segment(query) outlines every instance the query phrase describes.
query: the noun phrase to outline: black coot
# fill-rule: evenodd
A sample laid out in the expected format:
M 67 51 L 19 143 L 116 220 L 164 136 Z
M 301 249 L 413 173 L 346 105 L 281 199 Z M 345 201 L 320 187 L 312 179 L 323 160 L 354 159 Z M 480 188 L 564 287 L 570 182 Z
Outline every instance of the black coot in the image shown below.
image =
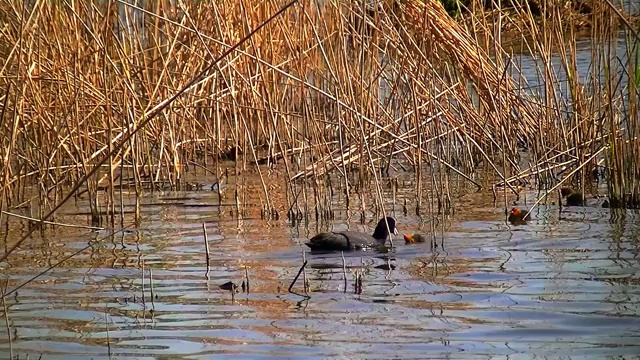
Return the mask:
M 577 192 L 570 188 L 562 188 L 561 190 L 561 194 L 563 198 L 566 198 L 566 205 L 569 206 L 582 206 L 586 204 L 585 200 L 583 196 L 580 192 Z
M 395 234 L 398 233 L 395 227 L 395 220 L 391 217 L 386 217 L 386 223 L 384 218 L 379 221 L 372 236 L 361 232 L 350 231 L 336 232 L 328 232 L 317 234 L 308 241 L 306 245 L 313 250 L 336 251 L 342 251 L 359 250 L 365 248 L 383 246 L 389 236 L 389 231 Z

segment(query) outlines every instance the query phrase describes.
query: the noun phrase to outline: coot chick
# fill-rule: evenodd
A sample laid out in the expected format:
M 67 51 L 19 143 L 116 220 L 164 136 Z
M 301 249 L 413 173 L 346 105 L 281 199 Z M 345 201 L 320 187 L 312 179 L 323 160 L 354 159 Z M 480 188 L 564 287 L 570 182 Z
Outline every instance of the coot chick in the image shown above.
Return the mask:
M 582 194 L 578 192 L 576 192 L 570 188 L 563 188 L 560 190 L 563 198 L 566 198 L 566 205 L 569 206 L 582 206 L 586 203 Z
M 513 224 L 524 224 L 527 222 L 526 221 L 530 220 L 530 214 L 527 214 L 528 210 L 524 210 L 517 208 L 513 207 L 515 208 L 512 208 L 509 214 L 508 221 Z
M 420 234 L 416 234 L 418 233 L 414 234 L 404 234 L 404 237 L 403 235 L 406 244 L 417 243 L 421 243 L 426 242 L 426 238 Z
M 334 251 L 345 251 L 358 250 L 373 247 L 379 247 L 384 245 L 389 236 L 389 231 L 397 235 L 398 233 L 395 227 L 395 219 L 391 217 L 386 217 L 386 223 L 384 217 L 379 221 L 372 236 L 361 232 L 352 231 L 334 232 L 327 232 L 318 234 L 311 238 L 306 244 L 311 250 Z

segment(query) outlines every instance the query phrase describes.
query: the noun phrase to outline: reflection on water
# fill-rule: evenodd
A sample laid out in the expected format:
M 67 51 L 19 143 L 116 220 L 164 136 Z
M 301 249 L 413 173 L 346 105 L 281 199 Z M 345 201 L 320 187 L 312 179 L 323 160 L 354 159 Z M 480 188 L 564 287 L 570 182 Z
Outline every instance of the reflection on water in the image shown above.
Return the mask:
M 106 233 L 61 229 L 37 237 L 1 266 L 3 279 L 10 278 L 9 290 L 73 252 L 90 244 L 90 248 L 8 297 L 9 325 L 0 319 L 0 359 L 14 356 L 49 359 L 90 358 L 248 358 L 317 357 L 367 358 L 502 357 L 517 355 L 602 357 L 640 354 L 640 273 L 637 213 L 629 211 L 611 221 L 610 210 L 593 207 L 566 208 L 559 219 L 556 205 L 541 206 L 533 214 L 534 220 L 526 226 L 508 226 L 501 209 L 492 207 L 490 198 L 470 198 L 467 203 L 483 205 L 460 208 L 448 224 L 443 247 L 432 251 L 428 243 L 408 245 L 396 240 L 396 250 L 390 253 L 361 252 L 345 254 L 347 281 L 345 286 L 341 254 L 307 254 L 307 276 L 311 291 L 309 300 L 286 291 L 302 263 L 303 241 L 319 230 L 314 222 L 291 229 L 285 221 L 260 221 L 259 209 L 253 209 L 239 222 L 228 205 L 220 205 L 216 193 L 199 191 L 159 193 L 144 199 L 142 224 L 110 237 Z M 85 223 L 86 202 L 65 208 L 59 222 Z M 401 205 L 394 208 L 401 233 L 420 230 L 420 218 L 403 215 Z M 232 295 L 218 286 L 231 280 L 240 284 L 248 267 L 251 292 Z M 206 224 L 212 259 L 208 279 L 206 273 L 202 223 Z M 11 244 L 23 230 L 14 219 L 7 239 Z M 340 210 L 334 224 L 337 229 L 347 228 L 345 208 Z M 363 271 L 362 294 L 354 293 L 355 271 Z M 369 219 L 368 227 L 349 222 L 352 229 L 371 229 L 378 219 Z M 398 195 L 412 199 L 412 186 Z M 396 266 L 392 271 L 377 266 L 389 263 Z M 152 271 L 153 298 L 148 271 Z M 302 292 L 302 280 L 295 287 Z

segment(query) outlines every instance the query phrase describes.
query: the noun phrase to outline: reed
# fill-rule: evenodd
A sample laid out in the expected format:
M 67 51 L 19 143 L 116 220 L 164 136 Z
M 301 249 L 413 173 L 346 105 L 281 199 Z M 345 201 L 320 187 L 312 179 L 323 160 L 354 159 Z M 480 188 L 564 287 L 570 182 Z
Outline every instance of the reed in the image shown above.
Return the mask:
M 562 2 L 540 1 L 540 8 L 530 9 L 529 2 L 513 0 L 509 10 L 498 9 L 491 12 L 473 11 L 465 23 L 476 38 L 485 39 L 485 46 L 498 56 L 508 58 L 512 56 L 507 51 L 531 54 L 536 61 L 537 76 L 532 77 L 515 69 L 514 77 L 521 80 L 521 89 L 530 89 L 541 111 L 536 127 L 542 133 L 526 146 L 528 166 L 523 170 L 518 170 L 505 181 L 499 182 L 500 186 L 526 181 L 548 192 L 564 183 L 598 196 L 598 182 L 607 180 L 608 196 L 619 207 L 638 207 L 637 162 L 637 83 L 635 79 L 637 59 L 635 55 L 637 17 L 624 12 L 623 3 L 610 1 L 596 2 Z M 506 38 L 502 38 L 495 21 L 501 19 L 503 28 L 513 29 Z M 592 60 L 591 66 L 579 66 L 579 61 Z M 580 48 L 575 45 L 581 39 L 587 39 Z M 475 9 L 482 5 L 478 2 L 472 2 Z
M 464 187 L 482 188 L 477 171 L 486 169 L 494 179 L 489 186 L 504 186 L 504 198 L 518 193 L 517 183 L 549 189 L 564 181 L 595 193 L 591 173 L 604 168 L 611 198 L 621 206 L 638 205 L 637 94 L 639 71 L 634 20 L 610 1 L 594 2 L 588 16 L 570 16 L 563 2 L 542 1 L 533 12 L 526 1 L 511 0 L 512 7 L 486 10 L 482 1 L 471 1 L 455 22 L 436 1 L 325 2 L 299 1 L 218 62 L 213 61 L 284 6 L 284 1 L 144 2 L 139 5 L 114 1 L 18 3 L 0 0 L 0 17 L 7 26 L 0 34 L 0 178 L 3 184 L 0 207 L 10 209 L 32 202 L 37 204 L 36 218 L 41 218 L 65 199 L 68 189 L 82 181 L 81 188 L 91 199 L 92 222 L 97 227 L 105 214 L 117 215 L 118 189 L 133 187 L 137 197 L 162 185 L 181 189 L 187 169 L 209 169 L 219 180 L 229 168 L 237 184 L 234 200 L 238 217 L 247 206 L 247 169 L 258 174 L 261 204 L 272 220 L 277 212 L 328 219 L 336 196 L 344 196 L 348 207 L 370 218 L 393 211 L 385 200 L 385 179 L 397 168 L 415 171 L 416 201 L 412 204 L 419 215 L 451 213 L 456 201 L 453 192 L 464 193 Z M 595 62 L 584 74 L 578 65 L 583 50 L 572 45 L 583 34 L 585 17 L 590 25 L 591 55 Z M 537 79 L 528 80 L 515 59 L 515 52 L 535 55 Z M 281 171 L 286 204 L 276 200 L 266 176 L 273 167 Z M 516 29 L 504 40 L 502 28 Z M 624 51 L 614 47 L 622 38 Z

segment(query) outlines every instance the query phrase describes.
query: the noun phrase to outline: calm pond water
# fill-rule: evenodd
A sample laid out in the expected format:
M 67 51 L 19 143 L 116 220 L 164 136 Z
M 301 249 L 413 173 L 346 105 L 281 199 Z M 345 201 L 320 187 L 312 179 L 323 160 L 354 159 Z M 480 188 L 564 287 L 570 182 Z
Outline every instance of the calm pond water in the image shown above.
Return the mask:
M 429 244 L 406 245 L 398 238 L 393 253 L 357 252 L 346 254 L 347 284 L 345 288 L 341 254 L 307 254 L 310 299 L 286 291 L 302 263 L 303 242 L 318 231 L 316 222 L 301 227 L 290 227 L 284 215 L 280 221 L 260 220 L 259 208 L 250 208 L 240 221 L 230 214 L 232 199 L 223 199 L 221 207 L 216 194 L 208 191 L 154 193 L 144 197 L 141 224 L 109 237 L 107 231 L 94 232 L 59 228 L 29 241 L 25 247 L 1 265 L 3 282 L 8 277 L 11 289 L 67 255 L 91 247 L 8 297 L 9 324 L 0 319 L 0 357 L 59 359 L 135 359 L 284 358 L 433 358 L 622 357 L 631 358 L 640 353 L 640 275 L 638 213 L 627 211 L 616 214 L 596 206 L 565 208 L 560 216 L 556 205 L 543 205 L 533 213 L 534 220 L 524 227 L 505 224 L 502 208 L 493 206 L 490 195 L 469 194 L 445 225 L 444 248 L 430 249 Z M 358 225 L 358 214 L 337 204 L 333 229 L 371 230 L 377 220 L 370 217 L 366 226 Z M 57 222 L 87 223 L 86 202 L 66 205 Z M 421 230 L 421 218 L 403 214 L 402 205 L 391 206 L 401 232 Z M 247 266 L 251 290 L 232 295 L 218 287 L 228 281 L 242 282 Z M 12 218 L 10 230 L 2 229 L 1 245 L 15 241 L 26 225 Z M 397 202 L 416 199 L 412 184 L 402 180 Z M 211 270 L 207 279 L 202 224 L 206 224 L 211 253 Z M 363 270 L 362 293 L 354 292 L 355 270 Z M 125 195 L 126 210 L 132 210 L 133 195 Z M 153 303 L 149 283 L 149 267 L 153 276 Z M 144 259 L 146 276 L 143 284 L 141 263 Z M 389 263 L 396 266 L 391 271 L 383 268 Z M 302 279 L 294 287 L 302 292 Z M 536 193 L 526 193 L 527 199 L 534 199 Z

